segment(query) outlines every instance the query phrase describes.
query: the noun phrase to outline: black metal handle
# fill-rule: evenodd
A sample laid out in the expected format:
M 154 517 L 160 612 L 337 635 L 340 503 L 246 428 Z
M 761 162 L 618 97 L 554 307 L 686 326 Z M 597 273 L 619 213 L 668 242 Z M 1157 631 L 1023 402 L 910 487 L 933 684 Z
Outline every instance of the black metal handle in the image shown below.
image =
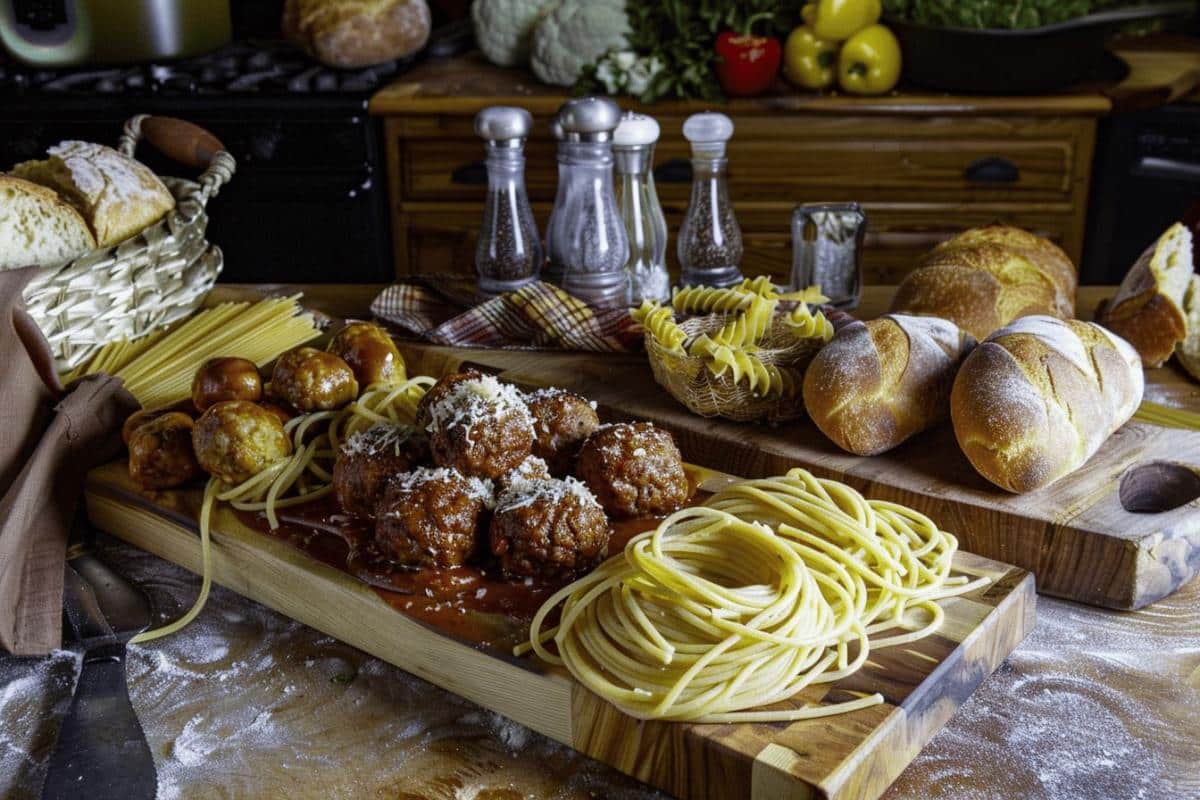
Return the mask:
M 1009 159 L 997 156 L 993 156 L 978 159 L 967 166 L 963 173 L 966 180 L 971 183 L 984 184 L 1010 184 L 1018 182 L 1020 178 L 1019 168 Z
M 458 185 L 466 185 L 471 186 L 486 185 L 488 180 L 486 167 L 483 161 L 478 161 L 458 166 L 451 172 L 451 182 Z
M 675 158 L 664 162 L 654 169 L 654 176 L 656 183 L 690 184 L 693 178 L 692 166 L 689 160 L 682 158 Z

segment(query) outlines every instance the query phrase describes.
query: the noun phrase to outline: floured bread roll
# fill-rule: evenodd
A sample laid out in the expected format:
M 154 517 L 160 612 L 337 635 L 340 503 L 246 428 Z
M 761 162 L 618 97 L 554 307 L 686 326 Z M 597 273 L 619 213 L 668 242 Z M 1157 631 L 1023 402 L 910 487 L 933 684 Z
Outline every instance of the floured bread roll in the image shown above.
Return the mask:
M 95 248 L 96 243 L 85 221 L 74 208 L 49 189 L 16 177 L 0 176 L 0 269 L 11 269 L 29 266 L 50 266 L 64 263 Z
M 65 141 L 48 150 L 49 159 L 20 163 L 12 170 L 15 175 L 54 190 L 78 210 L 90 226 L 99 247 L 105 247 L 121 242 L 162 218 L 175 204 L 173 196 L 155 174 L 143 164 L 103 145 L 76 141 Z

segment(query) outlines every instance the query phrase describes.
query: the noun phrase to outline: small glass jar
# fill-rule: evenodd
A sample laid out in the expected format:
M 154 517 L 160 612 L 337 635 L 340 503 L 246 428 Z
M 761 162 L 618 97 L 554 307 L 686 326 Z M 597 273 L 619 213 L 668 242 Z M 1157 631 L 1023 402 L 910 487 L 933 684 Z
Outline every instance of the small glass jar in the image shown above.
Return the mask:
M 810 286 L 818 286 L 822 294 L 829 298 L 829 304 L 842 309 L 852 309 L 857 307 L 861 298 L 863 281 L 862 251 L 867 225 L 866 215 L 858 203 L 840 203 L 836 204 L 802 204 L 794 210 L 792 219 L 793 263 L 790 289 L 802 290 Z
M 600 97 L 587 97 L 569 101 L 561 107 L 557 118 L 563 137 L 558 146 L 559 190 L 548 231 L 547 251 L 552 255 L 545 275 L 573 295 L 598 307 L 621 307 L 629 304 L 629 277 L 625 267 L 628 260 L 629 246 L 624 224 L 616 205 L 613 186 L 613 157 L 611 136 L 619 121 L 620 109 L 611 99 Z
M 739 283 L 742 279 L 740 264 L 743 254 L 742 234 L 728 196 L 726 142 L 731 138 L 734 128 L 732 120 L 723 113 L 705 112 L 690 116 L 684 123 L 683 134 L 691 144 L 693 177 L 689 206 L 679 232 L 677 251 L 682 270 L 681 281 L 684 286 L 700 285 L 724 287 Z
M 613 148 L 615 163 L 617 203 L 623 218 L 630 247 L 630 257 L 626 267 L 630 279 L 631 305 L 638 306 L 643 300 L 664 301 L 670 299 L 670 281 L 665 260 L 668 233 L 664 214 L 656 192 L 652 170 L 655 146 L 660 134 L 660 126 L 653 117 L 626 111 L 614 133 Z
M 525 162 L 524 143 L 532 127 L 532 117 L 524 108 L 493 106 L 483 110 L 475 117 L 475 131 L 485 142 L 488 186 L 481 229 L 476 249 L 475 259 L 480 295 L 491 296 L 516 290 L 538 279 L 544 257 L 542 244 L 527 194 L 524 175 Z

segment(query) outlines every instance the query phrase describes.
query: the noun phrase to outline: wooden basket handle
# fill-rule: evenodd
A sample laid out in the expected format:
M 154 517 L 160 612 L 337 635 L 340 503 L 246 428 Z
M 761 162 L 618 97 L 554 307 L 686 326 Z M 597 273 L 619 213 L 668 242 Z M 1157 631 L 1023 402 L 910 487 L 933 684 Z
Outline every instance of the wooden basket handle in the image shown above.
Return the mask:
M 210 164 L 217 153 L 226 149 L 219 139 L 207 130 L 193 123 L 178 118 L 159 116 L 149 116 L 141 121 L 141 131 L 145 139 L 162 153 L 177 162 L 195 169 L 204 169 Z

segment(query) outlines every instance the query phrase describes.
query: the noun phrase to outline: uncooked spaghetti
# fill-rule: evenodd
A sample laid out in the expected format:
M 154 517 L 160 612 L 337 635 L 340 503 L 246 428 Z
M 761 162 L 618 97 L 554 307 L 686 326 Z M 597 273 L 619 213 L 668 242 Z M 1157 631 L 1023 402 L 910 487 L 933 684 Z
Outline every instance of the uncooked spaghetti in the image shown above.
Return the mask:
M 105 346 L 82 368 L 63 377 L 70 378 L 103 371 L 121 378 L 125 386 L 145 409 L 157 409 L 171 406 L 187 398 L 195 372 L 210 358 L 236 353 L 262 367 L 284 352 L 311 340 L 321 334 L 312 316 L 301 308 L 297 301 L 300 295 L 271 298 L 255 302 L 228 302 L 201 311 L 186 321 L 168 330 L 132 341 L 115 342 Z
M 867 660 L 870 650 L 914 641 L 935 632 L 944 616 L 936 600 L 974 590 L 984 583 L 949 574 L 957 540 L 923 515 L 896 504 L 867 500 L 848 486 L 795 469 L 784 477 L 737 483 L 713 496 L 705 506 L 676 512 L 652 531 L 632 539 L 623 553 L 551 597 L 534 618 L 527 646 L 545 660 L 564 665 L 585 686 L 633 717 L 720 723 L 786 721 L 831 715 L 882 703 L 878 694 L 833 704 L 796 704 L 797 695 L 818 684 L 830 683 L 852 674 Z M 549 614 L 561 605 L 559 626 L 542 631 Z M 790 700 L 785 708 L 763 708 Z
M 1200 431 L 1200 413 L 1167 406 L 1143 399 L 1134 415 L 1135 420 L 1163 427 L 1167 427 L 1185 430 L 1195 430 Z

